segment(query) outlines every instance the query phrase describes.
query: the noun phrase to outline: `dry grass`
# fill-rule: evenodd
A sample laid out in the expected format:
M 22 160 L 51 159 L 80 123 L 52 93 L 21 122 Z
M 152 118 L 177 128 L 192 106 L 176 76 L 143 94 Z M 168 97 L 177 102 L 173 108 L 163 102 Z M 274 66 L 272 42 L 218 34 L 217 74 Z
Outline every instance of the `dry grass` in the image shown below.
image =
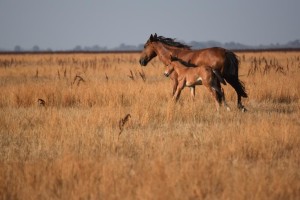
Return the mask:
M 215 113 L 214 102 L 204 87 L 196 87 L 196 101 L 190 101 L 189 91 L 185 89 L 178 104 L 174 105 L 171 100 L 171 81 L 163 76 L 163 65 L 156 59 L 146 68 L 141 68 L 138 63 L 139 54 L 76 54 L 0 55 L 0 199 L 7 199 L 298 199 L 300 195 L 300 138 L 299 107 L 300 69 L 299 52 L 265 52 L 261 53 L 238 53 L 241 61 L 240 77 L 245 83 L 250 98 L 242 100 L 249 111 L 241 114 L 236 107 L 236 96 L 232 88 L 228 86 L 224 87 L 227 100 L 233 111 L 227 112 L 223 108 L 219 113 Z

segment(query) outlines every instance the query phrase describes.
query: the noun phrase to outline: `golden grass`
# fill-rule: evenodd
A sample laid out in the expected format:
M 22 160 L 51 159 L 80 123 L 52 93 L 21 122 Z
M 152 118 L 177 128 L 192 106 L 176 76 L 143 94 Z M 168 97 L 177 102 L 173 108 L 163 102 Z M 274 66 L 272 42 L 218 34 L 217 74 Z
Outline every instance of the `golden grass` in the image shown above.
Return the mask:
M 240 78 L 245 84 L 250 98 L 242 100 L 249 112 L 241 114 L 236 107 L 236 94 L 230 86 L 224 87 L 227 100 L 233 111 L 227 113 L 224 107 L 216 114 L 213 99 L 204 88 L 199 86 L 196 90 L 196 100 L 192 102 L 188 89 L 184 90 L 178 103 L 174 105 L 171 100 L 172 82 L 163 76 L 163 66 L 156 58 L 145 69 L 138 65 L 139 54 L 36 54 L 0 55 L 0 199 L 7 199 L 298 199 L 300 195 L 300 125 L 299 120 L 300 52 L 268 52 L 242 53 L 238 54 L 241 62 Z M 127 114 L 131 115 L 120 129 L 120 121 L 124 120 Z M 45 105 L 41 105 L 39 99 L 45 100 Z

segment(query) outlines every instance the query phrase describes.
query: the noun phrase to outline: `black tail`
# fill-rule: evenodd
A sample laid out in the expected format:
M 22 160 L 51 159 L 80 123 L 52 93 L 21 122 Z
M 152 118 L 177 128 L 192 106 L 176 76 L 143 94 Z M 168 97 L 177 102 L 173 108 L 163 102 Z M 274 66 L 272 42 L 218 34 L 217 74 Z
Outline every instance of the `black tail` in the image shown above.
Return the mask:
M 238 79 L 238 77 L 231 75 L 229 76 L 225 76 L 225 80 L 234 88 L 238 95 L 239 95 L 246 98 L 248 97 L 248 95 L 245 91 L 245 87 L 243 82 Z
M 236 55 L 231 51 L 226 50 L 225 53 L 225 61 L 224 76 L 225 74 L 228 75 L 232 75 L 238 77 L 238 73 L 239 61 Z
M 245 90 L 245 87 L 243 82 L 239 80 L 238 75 L 239 60 L 238 60 L 236 55 L 233 52 L 226 50 L 225 55 L 226 59 L 225 62 L 225 66 L 224 70 L 223 75 L 226 81 L 234 88 L 238 95 L 247 98 L 248 96 Z

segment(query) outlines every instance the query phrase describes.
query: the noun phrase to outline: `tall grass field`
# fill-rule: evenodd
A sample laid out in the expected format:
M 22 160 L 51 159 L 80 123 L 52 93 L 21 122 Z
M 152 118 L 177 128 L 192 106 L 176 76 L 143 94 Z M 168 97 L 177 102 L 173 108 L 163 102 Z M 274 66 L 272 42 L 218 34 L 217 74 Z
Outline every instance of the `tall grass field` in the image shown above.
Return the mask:
M 0 199 L 128 199 L 157 200 L 173 199 L 300 199 L 300 52 L 294 51 L 281 52 L 237 52 L 240 61 L 239 78 L 244 82 L 249 98 L 242 100 L 248 111 L 244 113 L 237 109 L 237 96 L 232 87 L 227 84 L 222 86 L 231 109 L 230 113 L 223 107 L 216 113 L 214 99 L 203 86 L 196 86 L 196 97 L 193 101 L 188 88 L 184 89 L 178 102 L 172 102 L 172 80 L 163 76 L 164 66 L 156 57 L 145 68 L 139 65 L 139 53 L 98 53 L 0 54 Z

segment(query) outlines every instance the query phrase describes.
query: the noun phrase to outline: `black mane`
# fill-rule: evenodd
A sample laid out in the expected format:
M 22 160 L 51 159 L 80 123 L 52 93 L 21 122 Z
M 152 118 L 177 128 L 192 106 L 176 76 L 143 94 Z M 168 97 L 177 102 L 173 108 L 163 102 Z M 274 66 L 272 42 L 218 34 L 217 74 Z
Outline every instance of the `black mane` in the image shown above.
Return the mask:
M 181 48 L 187 49 L 190 50 L 191 48 L 191 46 L 175 41 L 175 39 L 170 38 L 166 38 L 162 36 L 159 36 L 155 38 L 157 39 L 157 40 L 167 45 L 176 47 Z

